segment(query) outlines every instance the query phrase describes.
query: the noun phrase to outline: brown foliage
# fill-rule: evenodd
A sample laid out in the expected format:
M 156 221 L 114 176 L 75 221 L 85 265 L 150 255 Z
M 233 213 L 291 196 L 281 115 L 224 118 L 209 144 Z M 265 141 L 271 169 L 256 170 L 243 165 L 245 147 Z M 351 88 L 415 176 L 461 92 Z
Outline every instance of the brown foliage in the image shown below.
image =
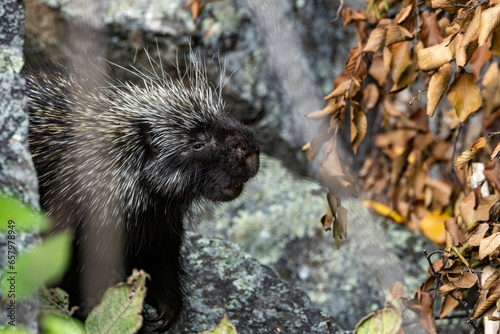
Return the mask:
M 495 271 L 482 286 L 477 271 L 500 262 L 500 151 L 499 132 L 488 133 L 488 128 L 499 127 L 500 109 L 500 2 L 496 0 L 435 0 L 419 2 L 369 0 L 366 11 L 354 12 L 347 8 L 343 8 L 344 24 L 355 24 L 357 41 L 346 62 L 345 71 L 334 81 L 334 90 L 325 97 L 327 107 L 308 116 L 321 121 L 319 135 L 305 146 L 311 160 L 323 145 L 327 150 L 321 166 L 321 173 L 329 189 L 329 208 L 324 222 L 341 221 L 339 231 L 345 236 L 345 212 L 339 213 L 341 188 L 363 188 L 364 203 L 380 214 L 392 219 L 446 247 L 440 259 L 431 263 L 428 280 L 419 289 L 414 300 L 406 302 L 406 306 L 416 311 L 424 328 L 431 333 L 437 332 L 434 321 L 433 308 L 436 287 L 442 296 L 440 318 L 444 317 L 459 305 L 466 306 L 462 298 L 464 293 L 473 294 L 473 286 L 480 290 L 468 323 L 475 327 L 473 320 L 487 316 L 491 318 L 500 297 L 500 270 Z M 366 114 L 369 110 L 382 114 L 379 130 L 370 140 L 375 152 L 367 157 L 355 183 L 336 151 L 336 139 L 345 118 L 350 119 L 351 145 L 354 154 L 365 137 L 368 126 Z M 483 118 L 482 136 L 474 142 L 464 142 L 459 130 L 481 132 L 473 127 L 463 127 L 471 118 Z M 454 150 L 461 147 L 472 147 L 460 153 Z M 428 117 L 436 118 L 431 130 Z M 427 87 L 416 92 L 414 87 Z M 441 172 L 430 174 L 431 168 Z

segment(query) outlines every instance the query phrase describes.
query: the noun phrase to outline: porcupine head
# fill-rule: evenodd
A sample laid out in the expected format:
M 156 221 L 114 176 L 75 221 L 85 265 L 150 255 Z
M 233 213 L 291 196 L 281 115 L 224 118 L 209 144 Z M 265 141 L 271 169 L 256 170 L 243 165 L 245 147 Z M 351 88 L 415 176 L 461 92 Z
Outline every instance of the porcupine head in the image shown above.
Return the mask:
M 79 281 L 85 257 L 85 239 L 78 235 L 91 212 L 99 212 L 101 216 L 118 211 L 120 225 L 117 230 L 123 234 L 123 256 L 127 274 L 134 268 L 143 269 L 152 276 L 148 284 L 147 302 L 157 310 L 157 319 L 164 324 L 156 330 L 167 331 L 178 319 L 184 304 L 183 270 L 180 250 L 184 233 L 184 219 L 190 212 L 192 207 L 208 201 L 221 202 L 232 200 L 240 195 L 246 182 L 257 173 L 259 166 L 259 146 L 255 132 L 229 116 L 221 96 L 222 84 L 215 86 L 209 83 L 196 61 L 192 61 L 188 70 L 188 80 L 136 73 L 144 82 L 140 87 L 130 83 L 117 83 L 101 86 L 89 85 L 90 80 L 59 74 L 50 76 L 33 74 L 28 75 L 28 93 L 30 120 L 30 145 L 39 177 L 42 205 L 61 227 L 78 222 L 73 262 L 62 284 L 74 297 L 82 294 L 75 282 Z M 91 257 L 108 256 L 104 251 L 94 250 Z

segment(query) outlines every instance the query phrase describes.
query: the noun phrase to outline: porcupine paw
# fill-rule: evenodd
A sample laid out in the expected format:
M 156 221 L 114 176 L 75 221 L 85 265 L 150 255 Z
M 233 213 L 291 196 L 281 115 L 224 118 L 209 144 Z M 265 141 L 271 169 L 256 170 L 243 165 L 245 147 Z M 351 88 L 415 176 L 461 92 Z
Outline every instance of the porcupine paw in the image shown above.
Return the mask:
M 158 303 L 152 303 L 155 305 L 151 305 L 156 311 L 156 316 L 152 316 L 150 313 L 146 313 L 143 311 L 144 320 L 152 325 L 147 327 L 155 328 L 152 331 L 159 333 L 163 333 L 169 330 L 177 321 L 179 317 L 179 312 L 172 311 L 168 306 L 164 305 L 162 306 Z

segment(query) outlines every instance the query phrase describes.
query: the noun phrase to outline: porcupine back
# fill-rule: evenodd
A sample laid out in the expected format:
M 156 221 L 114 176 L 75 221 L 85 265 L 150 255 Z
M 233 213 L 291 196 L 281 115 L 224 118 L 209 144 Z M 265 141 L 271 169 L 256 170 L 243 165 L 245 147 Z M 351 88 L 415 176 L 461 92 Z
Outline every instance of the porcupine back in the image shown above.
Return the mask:
M 175 80 L 167 76 L 146 75 L 135 72 L 144 80 L 141 87 L 128 83 L 114 82 L 100 86 L 88 76 L 67 75 L 59 71 L 50 74 L 34 73 L 27 74 L 30 123 L 30 146 L 39 178 L 42 207 L 55 219 L 55 230 L 76 228 L 73 263 L 63 283 L 78 304 L 85 304 L 81 295 L 81 269 L 85 256 L 79 231 L 98 215 L 100 227 L 111 224 L 116 230 L 117 240 L 123 243 L 124 270 L 128 275 L 132 268 L 140 268 L 150 273 L 152 280 L 148 284 L 148 302 L 157 309 L 165 325 L 160 330 L 168 329 L 177 320 L 184 303 L 184 295 L 182 281 L 183 273 L 180 249 L 184 234 L 184 219 L 193 206 L 208 200 L 216 202 L 232 200 L 242 193 L 244 183 L 257 173 L 259 165 L 259 146 L 254 131 L 228 116 L 221 94 L 221 85 L 214 87 L 209 83 L 196 63 L 191 63 L 188 83 L 181 77 Z M 106 240 L 96 246 L 98 255 L 106 256 Z M 89 311 L 83 306 L 83 315 Z

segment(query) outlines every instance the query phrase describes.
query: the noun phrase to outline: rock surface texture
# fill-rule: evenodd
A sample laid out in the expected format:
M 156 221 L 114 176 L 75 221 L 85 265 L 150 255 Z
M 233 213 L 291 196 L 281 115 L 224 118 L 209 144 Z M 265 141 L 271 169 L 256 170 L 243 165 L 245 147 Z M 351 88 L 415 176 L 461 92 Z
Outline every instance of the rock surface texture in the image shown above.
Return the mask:
M 13 195 L 34 207 L 39 208 L 38 199 L 38 189 L 36 173 L 32 164 L 27 142 L 28 124 L 28 116 L 26 112 L 25 81 L 20 72 L 24 64 L 23 50 L 24 38 L 24 9 L 22 0 L 5 0 L 0 3 L 0 192 Z M 15 324 L 27 326 L 31 331 L 36 331 L 36 320 L 38 313 L 39 305 L 36 299 L 22 302 L 17 300 L 4 298 L 1 304 L 1 309 L 6 311 L 9 301 L 13 300 L 16 304 Z M 37 237 L 31 234 L 23 233 L 16 233 L 14 239 L 9 240 L 14 242 L 17 254 L 21 252 L 29 245 L 37 241 Z M 7 262 L 8 248 L 7 236 L 0 234 L 0 274 Z M 0 324 L 4 324 L 13 318 L 6 318 L 7 312 L 1 311 L 0 316 Z M 0 221 L 3 227 L 7 226 L 8 221 Z
M 343 333 L 329 316 L 317 309 L 311 307 L 310 299 L 305 293 L 280 278 L 274 270 L 261 264 L 235 244 L 221 239 L 201 237 L 197 234 L 191 233 L 188 237 L 186 248 L 186 264 L 189 277 L 188 291 L 190 291 L 189 304 L 181 322 L 171 331 L 175 333 L 196 333 L 215 327 L 226 314 L 229 320 L 236 328 L 239 333 L 277 333 L 279 328 L 282 333 Z

